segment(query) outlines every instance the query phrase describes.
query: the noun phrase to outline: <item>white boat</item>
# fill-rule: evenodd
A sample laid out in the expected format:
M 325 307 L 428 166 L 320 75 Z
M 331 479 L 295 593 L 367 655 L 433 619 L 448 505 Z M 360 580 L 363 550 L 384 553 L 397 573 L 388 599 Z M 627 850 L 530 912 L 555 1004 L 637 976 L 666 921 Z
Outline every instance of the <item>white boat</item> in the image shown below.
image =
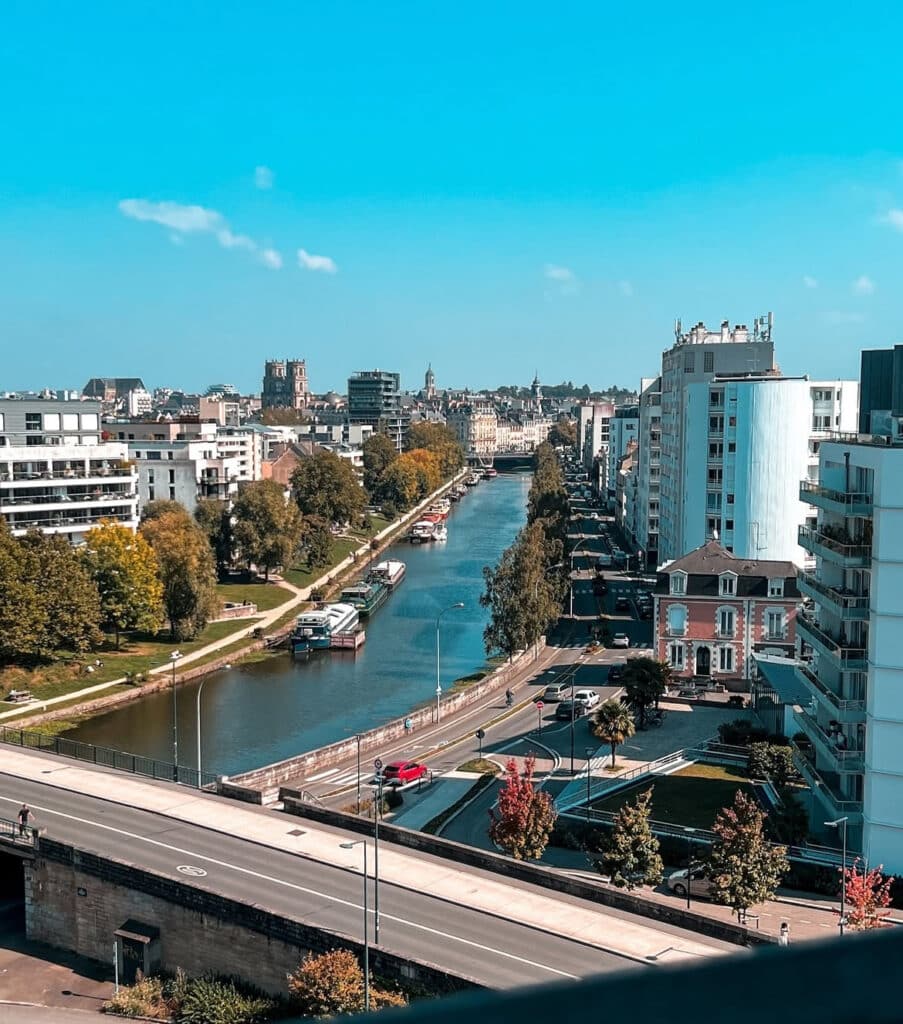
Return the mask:
M 428 520 L 422 520 L 415 523 L 411 531 L 410 536 L 411 543 L 425 543 L 433 540 L 435 523 Z
M 391 590 L 400 584 L 404 578 L 406 573 L 406 565 L 403 561 L 397 560 L 387 560 L 377 563 L 370 572 L 371 577 L 385 584 Z
M 335 603 L 301 613 L 297 618 L 291 637 L 292 648 L 294 652 L 328 648 L 333 634 L 351 632 L 356 628 L 359 622 L 359 611 L 351 604 Z
M 446 541 L 448 537 L 448 530 L 444 523 L 439 523 L 434 526 L 433 535 L 433 541 Z

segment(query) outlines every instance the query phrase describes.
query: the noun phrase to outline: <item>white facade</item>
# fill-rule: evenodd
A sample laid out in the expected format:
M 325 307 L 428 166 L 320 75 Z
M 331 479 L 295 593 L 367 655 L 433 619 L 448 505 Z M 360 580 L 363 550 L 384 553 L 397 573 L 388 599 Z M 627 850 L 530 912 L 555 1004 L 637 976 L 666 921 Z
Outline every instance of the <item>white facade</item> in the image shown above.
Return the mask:
M 190 512 L 194 512 L 199 498 L 230 499 L 237 493 L 241 475 L 238 455 L 220 456 L 215 438 L 211 440 L 136 441 L 129 444 L 130 458 L 134 460 L 138 474 L 137 489 L 141 506 L 153 500 L 170 500 L 179 502 Z
M 474 402 L 448 410 L 446 422 L 468 455 L 491 456 L 498 450 L 497 429 L 497 416 L 494 408 L 490 402 Z
M 819 507 L 817 526 L 801 530 L 801 540 L 816 560 L 815 570 L 800 574 L 800 590 L 813 601 L 812 610 L 798 620 L 798 634 L 811 650 L 811 662 L 799 670 L 799 677 L 811 694 L 810 706 L 796 709 L 797 724 L 810 740 L 797 758 L 817 801 L 812 821 L 849 816 L 852 848 L 860 848 L 869 866 L 882 864 L 886 873 L 903 873 L 903 652 L 899 640 L 903 611 L 903 448 L 875 437 L 849 443 L 822 442 L 818 485 L 803 481 L 801 497 Z M 843 735 L 842 747 L 837 744 L 837 727 Z
M 617 408 L 614 415 L 609 421 L 609 442 L 607 464 L 607 489 L 611 497 L 616 492 L 620 461 L 627 452 L 630 444 L 638 441 L 639 433 L 639 409 L 635 406 Z
M 636 460 L 636 481 L 635 542 L 645 558 L 646 567 L 654 569 L 658 563 L 660 508 L 661 438 L 661 377 L 641 379 L 639 406 L 639 433 Z
M 215 436 L 218 458 L 234 460 L 237 479 L 239 483 L 261 480 L 262 476 L 263 442 L 259 433 L 253 430 L 244 428 L 220 427 Z

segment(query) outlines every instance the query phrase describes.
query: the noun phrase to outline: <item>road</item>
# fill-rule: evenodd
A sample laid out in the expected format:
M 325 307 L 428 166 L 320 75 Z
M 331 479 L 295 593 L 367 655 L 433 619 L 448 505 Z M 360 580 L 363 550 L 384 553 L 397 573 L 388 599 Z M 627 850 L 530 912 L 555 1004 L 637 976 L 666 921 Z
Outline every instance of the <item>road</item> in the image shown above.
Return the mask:
M 20 801 L 27 801 L 50 837 L 184 881 L 178 866 L 201 867 L 207 875 L 190 879 L 194 885 L 353 937 L 359 934 L 362 909 L 361 877 L 356 871 L 270 848 L 262 856 L 260 846 L 247 840 L 157 814 L 0 773 L 0 814 L 8 815 Z M 382 882 L 380 886 L 380 944 L 398 953 L 426 959 L 492 987 L 505 988 L 531 983 L 568 979 L 639 966 L 634 960 L 558 935 L 493 916 L 422 893 Z M 335 834 L 337 859 L 355 859 L 339 852 L 339 844 L 351 835 L 327 828 Z M 556 896 L 557 900 L 588 908 L 582 901 Z M 511 882 L 523 894 L 539 890 Z M 619 915 L 606 911 L 615 927 Z

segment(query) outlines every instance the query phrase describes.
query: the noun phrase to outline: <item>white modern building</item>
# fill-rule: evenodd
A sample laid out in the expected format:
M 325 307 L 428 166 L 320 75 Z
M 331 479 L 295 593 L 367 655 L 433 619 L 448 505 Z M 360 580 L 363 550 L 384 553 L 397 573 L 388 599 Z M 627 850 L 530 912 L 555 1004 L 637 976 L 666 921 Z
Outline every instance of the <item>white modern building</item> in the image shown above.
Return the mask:
M 623 406 L 614 410 L 614 414 L 609 420 L 609 439 L 607 463 L 607 481 L 606 485 L 609 497 L 614 498 L 617 487 L 618 474 L 621 460 L 627 453 L 630 446 L 638 442 L 639 434 L 639 406 Z
M 107 518 L 135 530 L 137 526 L 137 477 L 125 444 L 102 441 L 99 401 L 0 400 L 0 512 L 16 537 L 32 529 L 61 534 L 75 544 L 83 542 L 86 532 Z
M 661 377 L 641 379 L 639 408 L 638 447 L 635 460 L 636 488 L 635 534 L 634 539 L 646 566 L 653 569 L 658 565 L 660 508 L 661 435 Z

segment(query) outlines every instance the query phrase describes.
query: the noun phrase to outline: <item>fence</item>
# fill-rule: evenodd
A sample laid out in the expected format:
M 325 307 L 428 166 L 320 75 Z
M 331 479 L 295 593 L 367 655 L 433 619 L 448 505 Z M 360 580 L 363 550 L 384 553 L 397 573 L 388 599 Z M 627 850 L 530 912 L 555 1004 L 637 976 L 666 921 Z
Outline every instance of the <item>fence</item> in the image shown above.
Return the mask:
M 197 769 L 184 765 L 175 766 L 171 763 L 139 755 L 69 739 L 61 736 L 49 736 L 42 733 L 8 727 L 0 727 L 0 742 L 107 767 L 156 780 L 174 782 L 194 788 L 206 788 L 215 789 L 217 778 L 215 774 L 204 772 L 198 773 Z
M 0 818 L 0 843 L 11 843 L 16 846 L 26 846 L 33 849 L 37 843 L 37 830 L 29 825 L 22 826 L 15 820 Z

